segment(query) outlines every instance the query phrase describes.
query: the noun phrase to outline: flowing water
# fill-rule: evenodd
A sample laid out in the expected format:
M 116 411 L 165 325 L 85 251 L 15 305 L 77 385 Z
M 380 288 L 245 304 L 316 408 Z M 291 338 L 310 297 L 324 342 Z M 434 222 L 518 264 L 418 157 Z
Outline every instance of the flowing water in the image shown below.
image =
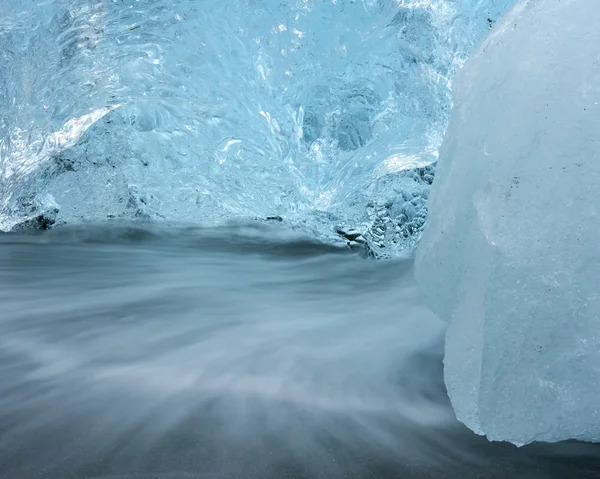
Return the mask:
M 0 477 L 4 479 L 121 478 L 351 478 L 552 478 L 599 477 L 600 449 L 592 444 L 570 443 L 517 447 L 488 441 L 471 433 L 455 419 L 442 382 L 443 325 L 423 304 L 413 279 L 411 261 L 369 261 L 358 252 L 323 245 L 271 225 L 241 224 L 209 229 L 183 227 L 155 228 L 130 225 L 97 225 L 68 227 L 34 235 L 0 234 Z

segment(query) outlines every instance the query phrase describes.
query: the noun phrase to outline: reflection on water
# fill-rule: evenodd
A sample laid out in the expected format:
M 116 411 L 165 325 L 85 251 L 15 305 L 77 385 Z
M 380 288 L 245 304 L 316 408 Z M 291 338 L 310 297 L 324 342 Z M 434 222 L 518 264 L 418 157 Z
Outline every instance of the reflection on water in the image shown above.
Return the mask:
M 443 324 L 424 307 L 412 278 L 411 262 L 370 262 L 347 250 L 320 245 L 277 229 L 247 225 L 208 230 L 178 228 L 167 231 L 120 226 L 60 229 L 35 236 L 0 235 L 0 478 L 71 478 L 386 478 L 409 477 L 440 478 L 548 478 L 599 477 L 600 451 L 596 445 L 573 443 L 529 446 L 519 449 L 507 444 L 493 444 L 465 429 L 454 417 L 442 381 Z

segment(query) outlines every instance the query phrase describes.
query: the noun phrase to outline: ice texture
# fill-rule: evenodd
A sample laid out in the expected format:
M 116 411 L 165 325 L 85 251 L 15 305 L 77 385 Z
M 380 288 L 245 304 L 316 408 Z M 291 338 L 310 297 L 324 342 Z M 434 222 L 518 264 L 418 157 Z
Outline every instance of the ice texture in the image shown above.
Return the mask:
M 516 0 L 293 0 L 134 0 L 56 0 L 47 2 L 0 0 L 0 193 L 0 229 L 7 230 L 16 226 L 124 218 L 212 223 L 231 218 L 281 218 L 291 226 L 324 238 L 340 229 L 358 229 L 378 257 L 406 250 L 416 241 L 425 221 L 427 196 L 439 147 L 451 105 L 450 80 L 491 25 Z
M 533 0 L 520 2 L 494 29 L 459 75 L 454 85 L 455 106 L 440 153 L 440 159 L 430 198 L 429 222 L 417 251 L 416 275 L 433 310 L 450 325 L 446 337 L 445 380 L 457 417 L 474 431 L 493 440 L 506 440 L 520 445 L 537 440 L 550 442 L 573 438 L 597 443 L 600 439 L 600 250 L 598 243 L 600 232 L 600 3 L 595 0 Z

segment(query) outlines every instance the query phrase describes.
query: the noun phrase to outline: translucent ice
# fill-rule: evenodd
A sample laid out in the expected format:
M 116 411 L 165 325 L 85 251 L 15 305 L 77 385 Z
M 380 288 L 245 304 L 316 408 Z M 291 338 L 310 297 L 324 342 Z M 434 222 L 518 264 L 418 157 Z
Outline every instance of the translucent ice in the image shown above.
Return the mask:
M 21 0 L 0 0 L 0 147 L 0 230 L 29 221 L 71 222 L 131 217 L 205 223 L 236 217 L 280 217 L 290 225 L 322 237 L 333 233 L 337 227 L 358 228 L 379 252 L 410 247 L 425 221 L 427 193 L 434 169 L 418 170 L 434 162 L 450 108 L 449 80 L 490 26 L 516 0 L 400 0 L 396 1 L 164 0 L 58 0 L 41 3 Z
M 555 441 L 571 438 L 600 442 L 600 247 L 600 3 L 595 0 L 532 0 L 520 2 L 493 30 L 455 82 L 454 96 L 455 106 L 440 154 L 440 162 L 430 198 L 430 222 L 418 250 L 416 275 L 437 315 L 450 322 L 446 340 L 445 381 L 458 418 L 473 430 L 493 440 L 507 440 L 520 445 L 536 440 Z

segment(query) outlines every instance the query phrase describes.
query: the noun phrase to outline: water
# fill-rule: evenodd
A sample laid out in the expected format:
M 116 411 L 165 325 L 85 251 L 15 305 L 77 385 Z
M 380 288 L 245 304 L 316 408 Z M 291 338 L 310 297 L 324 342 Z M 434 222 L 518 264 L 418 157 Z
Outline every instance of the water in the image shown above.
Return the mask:
M 162 228 L 112 224 L 69 227 L 29 236 L 0 235 L 0 477 L 4 479 L 115 478 L 354 478 L 548 478 L 599 477 L 600 448 L 582 443 L 541 444 L 520 448 L 488 441 L 471 433 L 454 418 L 442 381 L 443 324 L 425 308 L 412 278 L 412 261 L 369 262 L 359 252 L 320 244 L 273 225 L 241 224 L 209 229 L 176 227 Z

